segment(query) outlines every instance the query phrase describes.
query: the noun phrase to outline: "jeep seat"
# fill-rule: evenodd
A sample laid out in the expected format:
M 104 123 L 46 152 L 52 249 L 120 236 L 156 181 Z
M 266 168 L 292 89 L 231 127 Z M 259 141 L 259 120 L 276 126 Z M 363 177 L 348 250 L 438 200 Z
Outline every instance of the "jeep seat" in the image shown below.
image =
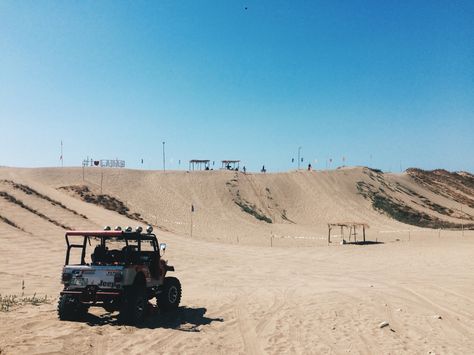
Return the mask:
M 129 245 L 122 248 L 123 258 L 126 263 L 135 264 L 139 263 L 138 259 L 138 255 L 137 246 L 131 245 Z
M 101 245 L 97 245 L 94 250 L 93 254 L 91 254 L 91 259 L 93 264 L 98 264 L 106 262 L 107 256 L 107 248 Z

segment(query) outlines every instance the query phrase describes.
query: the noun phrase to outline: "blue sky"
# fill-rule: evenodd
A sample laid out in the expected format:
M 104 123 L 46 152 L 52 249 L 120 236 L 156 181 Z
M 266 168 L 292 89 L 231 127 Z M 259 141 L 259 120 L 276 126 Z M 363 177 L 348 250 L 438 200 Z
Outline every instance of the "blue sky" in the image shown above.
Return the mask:
M 340 165 L 343 155 L 348 165 L 368 165 L 385 170 L 399 171 L 410 166 L 474 171 L 474 1 L 197 1 L 0 1 L 0 166 L 58 166 L 61 139 L 64 143 L 64 165 L 79 166 L 84 157 L 124 159 L 131 168 L 161 169 L 162 165 L 162 141 L 166 141 L 167 168 L 186 168 L 188 159 L 241 159 L 249 170 L 258 170 L 264 163 L 269 171 L 283 171 L 296 167 L 291 162 L 301 145 L 305 164 L 311 162 L 315 168 L 325 168 L 328 159 L 333 158 L 332 167 Z

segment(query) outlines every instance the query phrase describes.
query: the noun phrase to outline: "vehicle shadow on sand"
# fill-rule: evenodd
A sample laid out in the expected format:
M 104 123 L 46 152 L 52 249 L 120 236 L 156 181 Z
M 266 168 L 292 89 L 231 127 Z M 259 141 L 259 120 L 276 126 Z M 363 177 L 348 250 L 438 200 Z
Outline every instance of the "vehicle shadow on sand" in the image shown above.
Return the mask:
M 202 307 L 200 308 L 180 307 L 175 311 L 161 312 L 155 307 L 151 307 L 148 315 L 145 321 L 141 324 L 135 326 L 136 328 L 155 329 L 159 328 L 172 329 L 189 332 L 200 332 L 199 326 L 208 325 L 214 322 L 224 322 L 224 318 L 211 318 L 205 316 L 207 309 Z M 99 316 L 88 313 L 84 320 L 88 325 L 93 326 L 112 325 L 119 326 L 123 325 L 117 320 L 117 313 L 106 313 Z
M 211 318 L 205 316 L 207 309 L 205 308 L 200 308 L 180 307 L 175 312 L 161 312 L 157 310 L 150 313 L 143 325 L 140 325 L 139 328 L 163 328 L 181 330 L 179 331 L 200 332 L 199 326 L 208 325 L 214 322 L 223 322 L 224 318 Z
M 346 241 L 342 244 L 347 245 L 373 245 L 384 244 L 384 242 L 378 241 L 360 241 L 350 242 Z

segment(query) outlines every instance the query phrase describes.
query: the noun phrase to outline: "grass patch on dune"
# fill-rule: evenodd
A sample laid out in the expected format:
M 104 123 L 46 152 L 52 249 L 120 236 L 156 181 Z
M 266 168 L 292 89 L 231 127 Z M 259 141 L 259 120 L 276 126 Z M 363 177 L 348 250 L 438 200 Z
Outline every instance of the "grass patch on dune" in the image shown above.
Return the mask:
M 57 206 L 74 214 L 83 218 L 84 219 L 88 219 L 86 215 L 81 214 L 74 210 L 69 208 L 60 202 L 51 198 L 50 197 L 40 193 L 34 189 L 28 186 L 23 184 L 17 183 L 11 180 L 1 180 L 0 182 L 3 182 L 8 184 L 12 186 L 13 188 L 21 191 L 28 195 L 32 195 L 42 199 L 49 202 L 50 203 L 54 206 Z
M 235 204 L 239 206 L 242 211 L 254 217 L 258 220 L 268 223 L 273 223 L 272 219 L 268 217 L 254 204 L 252 204 L 242 198 L 240 192 L 238 188 L 238 182 L 236 178 L 226 182 L 229 192 L 233 195 L 232 200 Z M 268 198 L 270 190 L 266 187 L 267 197 Z
M 5 217 L 1 215 L 0 216 L 0 221 L 1 221 L 13 227 L 22 231 L 24 231 L 25 230 L 14 223 L 14 222 Z
M 6 192 L 2 191 L 0 191 L 0 197 L 2 197 L 7 201 L 16 205 L 28 211 L 49 222 L 55 225 L 67 230 L 71 230 L 71 228 L 55 220 L 54 220 L 40 212 L 32 208 L 13 196 Z
M 382 187 L 377 188 L 373 185 L 359 180 L 356 186 L 359 194 L 371 201 L 373 208 L 381 213 L 385 214 L 394 219 L 400 222 L 420 227 L 430 228 L 461 229 L 459 228 L 470 229 L 474 229 L 474 224 L 463 224 L 445 221 L 422 211 L 419 211 L 409 206 L 401 200 L 386 193 Z M 420 197 L 427 207 L 439 213 L 449 215 L 451 210 L 432 202 L 420 195 L 415 194 Z
M 287 217 L 287 211 L 284 209 L 283 208 L 281 215 L 282 219 L 290 223 L 295 224 L 295 222 L 291 220 Z
M 37 297 L 36 293 L 32 296 L 4 295 L 0 294 L 0 312 L 8 312 L 25 305 L 31 305 L 38 306 L 42 304 L 50 304 L 53 300 L 46 295 L 43 297 Z
M 125 203 L 115 197 L 105 194 L 96 194 L 91 191 L 88 186 L 84 185 L 74 185 L 72 186 L 64 186 L 57 188 L 60 190 L 64 190 L 72 193 L 80 197 L 84 202 L 95 204 L 109 210 L 116 212 L 129 218 L 146 224 L 150 224 L 142 218 L 141 214 L 134 212 L 133 214 L 130 210 L 125 204 Z
M 263 221 L 267 223 L 273 223 L 272 219 L 266 216 L 257 209 L 255 205 L 251 205 L 247 203 L 244 201 L 240 201 L 234 200 L 234 201 L 244 212 L 249 214 L 256 218 L 257 219 Z
M 429 171 L 413 168 L 409 168 L 406 172 L 416 183 L 438 195 L 440 195 L 462 204 L 468 205 L 469 207 L 474 208 L 474 176 L 465 172 L 450 172 L 443 169 L 440 169 Z

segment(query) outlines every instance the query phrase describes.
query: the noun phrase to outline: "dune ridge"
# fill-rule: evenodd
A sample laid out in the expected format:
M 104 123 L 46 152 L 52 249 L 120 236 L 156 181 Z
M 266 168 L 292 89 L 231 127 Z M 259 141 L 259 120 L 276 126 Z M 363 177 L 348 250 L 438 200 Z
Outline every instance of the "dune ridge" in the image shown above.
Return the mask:
M 50 300 L 43 303 L 26 303 L 0 315 L 0 354 L 79 353 L 217 353 L 274 354 L 297 353 L 340 354 L 349 352 L 366 354 L 465 353 L 474 347 L 474 314 L 470 301 L 474 288 L 472 248 L 474 241 L 472 201 L 474 197 L 470 173 L 408 171 L 402 174 L 384 174 L 369 168 L 346 168 L 330 171 L 296 171 L 274 174 L 246 174 L 231 171 L 169 172 L 87 168 L 83 173 L 81 168 L 0 168 L 0 295 L 6 299 L 11 295 Z M 66 229 L 101 229 L 105 225 L 142 225 L 146 222 L 155 224 L 159 240 L 168 244 L 166 256 L 183 284 L 182 308 L 174 315 L 153 313 L 142 327 L 125 327 L 117 324 L 115 315 L 93 310 L 85 323 L 57 321 L 54 304 L 61 288 L 59 277 L 64 260 Z M 331 244 L 327 244 L 327 222 L 356 221 L 369 223 L 368 239 L 380 242 L 372 245 L 340 245 L 341 236 L 336 233 Z M 381 322 L 388 322 L 388 326 L 380 328 Z

